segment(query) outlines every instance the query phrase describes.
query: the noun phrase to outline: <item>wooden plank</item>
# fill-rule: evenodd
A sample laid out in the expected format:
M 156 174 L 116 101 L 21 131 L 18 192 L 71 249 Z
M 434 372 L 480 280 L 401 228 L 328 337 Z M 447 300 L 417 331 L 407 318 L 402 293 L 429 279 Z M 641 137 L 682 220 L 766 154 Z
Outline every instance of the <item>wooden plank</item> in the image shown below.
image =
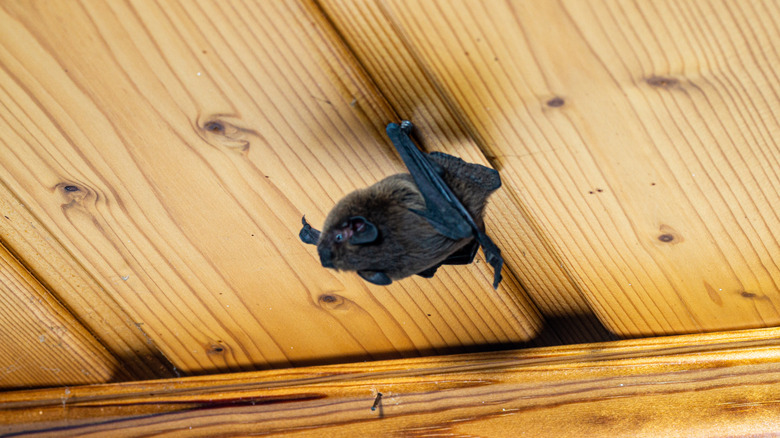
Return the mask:
M 273 434 L 304 436 L 420 436 L 443 435 L 465 436 L 606 437 L 681 437 L 774 436 L 780 433 L 780 332 L 777 328 L 751 331 L 638 340 L 585 345 L 378 362 L 71 388 L 66 394 L 61 389 L 7 393 L 0 405 L 0 432 L 17 436 L 96 436 L 107 433 L 117 437 L 145 435 L 226 436 Z M 383 393 L 377 410 L 371 411 L 377 392 Z
M 142 323 L 135 323 L 110 296 L 103 291 L 95 280 L 30 213 L 28 209 L 13 196 L 6 187 L 0 185 L 0 236 L 17 259 L 24 260 L 25 268 L 34 273 L 36 279 L 41 282 L 48 291 L 56 290 L 58 301 L 69 304 L 68 310 L 92 334 L 98 336 L 98 340 L 115 357 L 120 358 L 127 376 L 134 380 L 156 379 L 175 376 L 175 370 L 154 345 L 153 341 L 145 334 Z M 8 308 L 0 307 L 0 314 L 14 311 Z
M 386 9 L 378 2 L 342 0 L 323 0 L 319 3 L 351 50 L 401 118 L 413 120 L 418 126 L 418 131 L 429 150 L 440 150 L 470 161 L 490 165 L 467 129 L 458 119 L 461 115 L 451 109 L 449 104 L 429 78 L 391 20 L 386 15 Z M 487 230 L 500 242 L 507 268 L 518 274 L 526 292 L 543 315 L 557 322 L 549 328 L 559 338 L 570 343 L 582 338 L 594 340 L 605 337 L 606 333 L 596 319 L 578 287 L 569 277 L 554 253 L 532 224 L 533 219 L 518 201 L 511 185 L 491 196 L 491 207 L 486 214 Z
M 0 309 L 4 309 L 0 318 L 0 379 L 0 390 L 67 385 L 79 385 L 129 379 L 132 375 L 71 315 L 50 294 L 4 247 L 0 244 Z
M 372 38 L 375 20 L 396 30 L 406 49 L 399 52 L 362 50 L 366 57 L 390 70 L 406 62 L 386 59 L 408 51 L 500 171 L 507 187 L 529 212 L 530 220 L 609 330 L 625 336 L 691 332 L 777 325 L 780 321 L 780 219 L 776 207 L 780 201 L 780 152 L 776 140 L 780 127 L 780 82 L 777 77 L 780 6 L 775 2 L 679 1 L 625 3 L 620 1 L 498 2 L 388 0 L 381 3 L 382 16 L 356 14 L 349 23 L 367 46 L 384 44 Z M 414 103 L 414 89 L 387 81 L 385 93 Z
M 101 2 L 59 2 L 9 1 L 0 3 L 0 99 L 7 108 L 0 116 L 4 136 L 0 150 L 0 180 L 113 301 L 133 320 L 177 368 L 185 373 L 224 372 L 350 360 L 416 356 L 525 341 L 538 332 L 541 320 L 512 273 L 497 293 L 490 286 L 491 269 L 483 263 L 446 269 L 433 280 L 411 279 L 386 288 L 369 286 L 354 275 L 323 270 L 313 249 L 298 241 L 301 215 L 320 225 L 328 209 L 345 193 L 403 168 L 382 132 L 385 123 L 397 119 L 316 8 L 308 2 Z M 81 308 L 89 296 L 71 300 L 63 293 L 67 306 Z

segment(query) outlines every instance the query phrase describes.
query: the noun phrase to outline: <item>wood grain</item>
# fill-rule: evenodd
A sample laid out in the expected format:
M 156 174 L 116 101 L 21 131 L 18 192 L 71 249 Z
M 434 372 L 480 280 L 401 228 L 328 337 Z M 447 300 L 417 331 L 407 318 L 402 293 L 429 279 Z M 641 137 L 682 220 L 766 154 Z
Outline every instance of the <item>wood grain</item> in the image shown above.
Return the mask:
M 0 432 L 17 436 L 96 436 L 110 432 L 112 436 L 162 435 L 193 436 L 240 436 L 273 434 L 303 436 L 472 436 L 599 437 L 721 437 L 774 436 L 780 433 L 780 398 L 780 346 L 778 329 L 676 337 L 573 346 L 377 362 L 71 388 L 69 394 L 57 389 L 6 393 L 0 405 Z M 370 410 L 378 391 L 383 394 L 377 410 Z
M 383 126 L 396 117 L 317 8 L 308 2 L 236 2 L 85 1 L 81 2 L 8 1 L 0 3 L 0 128 L 0 178 L 15 202 L 23 204 L 34 218 L 106 296 L 102 305 L 136 324 L 160 352 L 182 373 L 224 372 L 354 360 L 415 356 L 515 344 L 530 339 L 541 327 L 540 317 L 511 271 L 498 293 L 491 290 L 491 268 L 481 261 L 472 266 L 446 268 L 433 280 L 411 279 L 386 288 L 368 286 L 355 275 L 322 269 L 313 248 L 299 242 L 297 235 L 303 213 L 316 226 L 339 197 L 403 168 L 383 133 Z M 49 285 L 74 313 L 85 314 L 92 292 L 79 289 L 61 294 L 55 282 Z M 114 329 L 91 325 L 99 338 L 110 337 Z
M 324 12 L 332 21 L 352 52 L 401 118 L 415 121 L 424 144 L 429 150 L 438 150 L 486 165 L 491 165 L 460 119 L 461 115 L 451 109 L 448 102 L 437 89 L 435 81 L 431 81 L 402 37 L 397 31 L 381 2 L 322 0 L 320 4 Z M 571 342 L 581 337 L 596 339 L 604 336 L 604 330 L 592 316 L 592 312 L 578 287 L 568 276 L 561 263 L 532 224 L 532 220 L 517 198 L 511 187 L 505 185 L 503 189 L 492 195 L 486 217 L 487 230 L 501 245 L 502 253 L 506 260 L 505 267 L 517 273 L 527 294 L 545 317 L 555 319 L 558 323 L 549 328 L 562 341 Z
M 73 313 L 75 320 L 86 328 L 115 358 L 120 358 L 125 375 L 134 380 L 156 379 L 175 376 L 175 370 L 145 333 L 142 324 L 135 323 L 113 299 L 103 291 L 97 282 L 30 213 L 27 207 L 21 203 L 0 183 L 0 234 L 4 243 L 18 260 L 24 260 L 24 266 L 50 293 L 54 289 L 57 293 L 57 300 L 69 304 L 68 311 Z M 4 313 L 13 310 L 0 307 Z
M 0 244 L 0 306 L 3 310 L 0 322 L 0 390 L 67 385 L 79 385 L 129 379 L 133 376 L 93 337 L 82 326 L 78 320 L 68 313 L 4 247 Z
M 776 139 L 780 130 L 780 81 L 777 74 L 780 8 L 776 2 L 683 1 L 679 2 L 564 1 L 550 2 L 493 1 L 487 2 L 390 0 L 381 2 L 382 15 L 360 12 L 368 9 L 354 6 L 350 15 L 333 12 L 345 1 L 328 8 L 340 28 L 352 27 L 350 39 L 364 45 L 364 64 L 376 63 L 390 75 L 407 60 L 394 60 L 388 50 L 369 50 L 384 43 L 373 38 L 375 21 L 399 35 L 406 52 L 412 53 L 426 77 L 500 171 L 507 190 L 522 204 L 530 222 L 608 329 L 623 336 L 694 332 L 777 325 L 780 321 L 780 219 L 776 207 L 780 201 L 780 154 Z M 385 81 L 383 93 L 413 103 L 416 90 L 401 82 Z

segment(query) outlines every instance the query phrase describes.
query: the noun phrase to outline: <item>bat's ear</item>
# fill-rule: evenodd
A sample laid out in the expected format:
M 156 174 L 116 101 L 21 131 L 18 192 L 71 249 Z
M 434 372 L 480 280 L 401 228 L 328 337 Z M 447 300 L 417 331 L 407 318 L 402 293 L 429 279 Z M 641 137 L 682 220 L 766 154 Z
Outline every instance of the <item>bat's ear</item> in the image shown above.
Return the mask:
M 352 236 L 349 240 L 349 244 L 358 245 L 373 243 L 378 239 L 378 231 L 376 226 L 372 223 L 368 221 L 363 217 L 360 216 L 350 217 L 350 222 L 353 232 Z

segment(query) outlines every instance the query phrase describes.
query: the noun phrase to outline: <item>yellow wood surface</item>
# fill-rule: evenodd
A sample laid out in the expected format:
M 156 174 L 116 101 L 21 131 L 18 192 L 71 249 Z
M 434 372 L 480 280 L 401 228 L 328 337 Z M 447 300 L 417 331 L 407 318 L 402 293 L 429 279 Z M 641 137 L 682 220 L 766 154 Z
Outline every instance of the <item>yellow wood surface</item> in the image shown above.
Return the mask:
M 319 1 L 324 13 L 333 20 L 339 33 L 401 118 L 415 121 L 428 150 L 441 150 L 470 161 L 490 165 L 470 134 L 459 121 L 460 115 L 451 110 L 446 100 L 428 77 L 386 15 L 386 9 L 381 2 L 345 1 Z M 506 186 L 491 197 L 492 208 L 487 212 L 486 223 L 492 237 L 501 242 L 502 253 L 509 262 L 507 267 L 520 275 L 525 290 L 545 317 L 558 319 L 559 323 L 550 328 L 560 339 L 571 340 L 583 335 L 598 337 L 601 327 L 593 324 L 592 312 L 577 286 L 571 281 L 562 265 L 534 227 L 523 204 L 518 202 L 510 188 Z
M 0 320 L 0 331 L 2 338 L 0 345 L 0 390 L 30 387 L 43 387 L 70 384 L 85 384 L 128 379 L 135 377 L 93 337 L 84 328 L 73 316 L 69 314 L 5 248 L 0 244 L 0 306 L 3 310 Z
M 168 359 L 178 373 L 198 373 L 236 371 L 309 364 L 438 354 L 526 341 L 538 332 L 542 324 L 508 259 L 505 281 L 497 292 L 491 289 L 492 270 L 481 258 L 474 265 L 443 268 L 434 280 L 410 279 L 386 288 L 370 286 L 353 274 L 332 272 L 321 267 L 314 248 L 298 241 L 301 215 L 319 226 L 332 205 L 344 194 L 404 169 L 384 134 L 384 124 L 399 119 L 355 61 L 318 8 L 309 2 L 41 1 L 0 1 L 0 126 L 4 133 L 0 149 L 0 176 L 6 205 L 22 206 L 44 238 L 56 241 L 47 249 L 70 259 L 66 285 L 44 265 L 57 262 L 22 236 L 8 244 L 67 307 L 101 339 L 118 338 L 105 344 L 117 355 L 126 354 L 135 362 L 151 354 L 163 367 Z M 2 232 L 21 233 L 22 225 Z M 134 349 L 146 340 L 147 350 Z M 468 156 L 480 157 L 476 148 Z
M 68 309 L 79 323 L 85 326 L 90 333 L 122 363 L 123 375 L 135 380 L 175 377 L 175 371 L 144 331 L 142 324 L 136 324 L 110 296 L 104 293 L 99 284 L 31 214 L 25 206 L 16 200 L 6 187 L 0 184 L 0 235 L 5 244 L 14 248 L 16 257 L 24 260 L 26 269 L 34 274 L 35 278 L 51 293 L 55 291 L 57 300 L 69 304 Z M 5 381 L 19 387 L 36 385 L 37 376 L 14 374 L 5 376 Z M 0 307 L 0 314 L 14 316 L 15 309 Z M 56 383 L 74 384 L 68 380 L 63 379 Z
M 28 436 L 200 436 L 249 436 L 275 434 L 302 436 L 439 436 L 629 437 L 710 437 L 775 436 L 780 433 L 780 334 L 776 328 L 744 332 L 686 336 L 504 352 L 423 358 L 130 383 L 7 393 L 0 404 L 0 432 Z M 383 395 L 376 410 L 371 410 L 378 391 Z
M 323 0 L 324 6 L 369 70 L 381 75 L 383 93 L 403 105 L 411 118 L 427 103 L 405 76 L 415 62 L 427 87 L 436 89 L 455 120 L 461 121 L 502 175 L 505 191 L 521 205 L 529 221 L 605 325 L 618 334 L 629 336 L 777 325 L 780 320 L 780 215 L 780 151 L 777 146 L 780 130 L 780 81 L 776 72 L 780 63 L 780 9 L 777 2 L 680 1 L 676 2 L 566 1 L 440 1 L 386 0 L 368 8 L 362 2 Z M 536 302 L 543 303 L 541 288 L 533 288 Z
M 228 1 L 81 1 L 8 0 L 0 2 L 0 234 L 18 273 L 29 271 L 29 279 L 13 293 L 48 295 L 58 317 L 82 324 L 83 348 L 99 348 L 104 371 L 91 373 L 94 382 L 433 355 L 506 347 L 534 339 L 539 343 L 609 337 L 603 326 L 622 337 L 774 326 L 780 322 L 780 217 L 775 206 L 780 204 L 780 81 L 774 72 L 780 64 L 780 6 L 773 2 L 591 2 L 346 0 Z M 317 227 L 340 196 L 404 169 L 384 134 L 385 123 L 405 118 L 416 122 L 425 150 L 441 150 L 500 170 L 504 184 L 487 209 L 487 228 L 505 254 L 505 281 L 496 292 L 490 287 L 492 271 L 480 254 L 473 265 L 443 267 L 433 280 L 412 278 L 386 288 L 368 285 L 355 275 L 322 269 L 314 249 L 297 238 L 303 213 Z M 77 376 L 48 381 L 30 369 L 5 376 L 7 386 L 86 383 Z M 0 307 L 0 315 L 28 338 L 40 325 L 35 313 L 17 315 L 11 305 Z M 0 338 L 0 351 L 18 351 L 15 338 Z M 60 359 L 70 369 L 79 353 Z M 3 357 L 0 367 L 12 367 L 13 354 Z

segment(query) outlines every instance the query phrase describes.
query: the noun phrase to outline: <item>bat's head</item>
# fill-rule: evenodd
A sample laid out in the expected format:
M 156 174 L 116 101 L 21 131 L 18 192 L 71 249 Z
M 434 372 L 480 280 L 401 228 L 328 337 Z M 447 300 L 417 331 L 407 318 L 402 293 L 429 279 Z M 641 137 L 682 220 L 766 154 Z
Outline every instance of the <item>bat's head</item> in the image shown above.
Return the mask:
M 370 187 L 357 190 L 347 195 L 335 205 L 325 220 L 322 231 L 317 243 L 318 251 L 322 266 L 339 270 L 359 271 L 364 270 L 386 270 L 390 260 L 396 259 L 405 251 L 399 238 L 408 223 L 405 216 L 416 216 L 407 209 L 418 204 L 410 204 L 404 197 L 414 197 L 416 187 L 409 178 L 396 175 L 385 179 Z
M 322 265 L 326 267 L 340 269 L 353 269 L 353 266 L 343 265 L 350 260 L 349 254 L 357 252 L 357 247 L 379 243 L 379 232 L 377 226 L 362 216 L 346 216 L 338 220 L 335 224 L 325 228 L 318 243 L 318 251 Z
M 379 225 L 376 211 L 371 209 L 371 204 L 370 188 L 351 192 L 334 206 L 326 219 L 317 245 L 321 263 L 325 267 L 341 270 L 356 270 L 363 269 L 368 255 L 379 248 L 383 240 Z

